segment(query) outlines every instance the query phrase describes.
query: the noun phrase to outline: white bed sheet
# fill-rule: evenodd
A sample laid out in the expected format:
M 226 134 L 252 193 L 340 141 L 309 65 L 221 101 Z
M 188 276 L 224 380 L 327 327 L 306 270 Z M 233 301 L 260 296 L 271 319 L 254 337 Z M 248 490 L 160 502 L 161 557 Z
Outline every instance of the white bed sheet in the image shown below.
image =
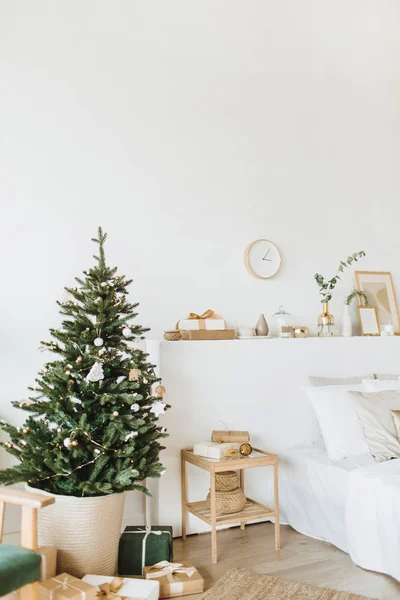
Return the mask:
M 287 523 L 302 534 L 329 542 L 344 551 L 349 553 L 349 546 L 346 531 L 346 504 L 348 496 L 349 476 L 353 470 L 362 467 L 373 465 L 374 461 L 371 456 L 363 456 L 351 457 L 337 461 L 330 461 L 325 448 L 317 445 L 295 447 L 279 455 L 280 479 L 280 505 L 282 522 Z

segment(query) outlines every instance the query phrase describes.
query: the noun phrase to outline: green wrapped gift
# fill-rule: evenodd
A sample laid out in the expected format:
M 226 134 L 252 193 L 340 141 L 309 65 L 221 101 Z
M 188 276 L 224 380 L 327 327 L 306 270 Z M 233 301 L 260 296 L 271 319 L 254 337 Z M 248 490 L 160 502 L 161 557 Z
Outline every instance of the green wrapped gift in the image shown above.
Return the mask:
M 127 526 L 120 538 L 118 562 L 118 571 L 119 575 L 142 575 L 143 567 L 153 565 L 163 560 L 170 562 L 173 560 L 173 550 L 172 539 L 173 531 L 171 526 L 154 526 L 150 527 L 142 526 Z

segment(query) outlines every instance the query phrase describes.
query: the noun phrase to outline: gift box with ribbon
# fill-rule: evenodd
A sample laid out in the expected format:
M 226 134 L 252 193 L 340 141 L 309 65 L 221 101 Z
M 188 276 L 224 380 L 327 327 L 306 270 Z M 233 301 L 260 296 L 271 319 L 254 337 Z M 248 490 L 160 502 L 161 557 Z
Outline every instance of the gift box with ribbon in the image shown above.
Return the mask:
M 142 575 L 145 566 L 152 565 L 162 560 L 172 561 L 173 557 L 173 551 L 172 540 L 173 532 L 171 526 L 127 526 L 120 538 L 118 562 L 118 571 L 119 575 Z
M 85 582 L 66 573 L 57 576 L 38 583 L 39 600 L 97 600 L 97 588 Z
M 38 552 L 42 557 L 41 566 L 41 573 L 40 580 L 44 581 L 55 576 L 56 574 L 57 552 L 57 548 L 42 546 L 44 547 L 39 547 Z
M 208 458 L 217 459 L 233 456 L 237 456 L 239 452 L 240 443 L 228 442 L 224 443 L 212 442 L 200 442 L 195 444 L 194 443 L 193 454 L 196 455 Z
M 204 589 L 204 580 L 191 562 L 175 563 L 171 563 L 167 561 L 162 561 L 150 567 L 145 567 L 144 571 L 144 575 L 147 580 L 157 580 L 160 584 L 160 598 L 169 598 L 194 594 L 202 593 Z
M 204 313 L 200 315 L 196 313 L 190 313 L 189 316 L 184 319 L 180 320 L 177 324 L 176 328 L 182 330 L 222 330 L 226 329 L 226 325 L 225 321 L 222 316 L 215 313 L 211 309 L 207 309 Z
M 92 575 L 89 574 L 84 576 L 81 580 L 97 587 L 98 590 L 97 595 L 99 600 L 123 600 L 126 598 L 130 600 L 159 600 L 159 583 L 157 580 L 149 581 L 138 579 L 132 579 L 108 576 Z

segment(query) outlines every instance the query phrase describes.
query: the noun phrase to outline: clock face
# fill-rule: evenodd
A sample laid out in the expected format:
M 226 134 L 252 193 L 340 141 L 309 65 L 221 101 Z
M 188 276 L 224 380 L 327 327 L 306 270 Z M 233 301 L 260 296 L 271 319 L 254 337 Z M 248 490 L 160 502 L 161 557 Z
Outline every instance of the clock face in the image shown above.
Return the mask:
M 280 268 L 281 260 L 280 254 L 276 246 L 268 240 L 264 239 L 259 239 L 249 244 L 245 252 L 245 263 L 247 268 L 252 275 L 258 278 L 267 279 L 275 275 Z

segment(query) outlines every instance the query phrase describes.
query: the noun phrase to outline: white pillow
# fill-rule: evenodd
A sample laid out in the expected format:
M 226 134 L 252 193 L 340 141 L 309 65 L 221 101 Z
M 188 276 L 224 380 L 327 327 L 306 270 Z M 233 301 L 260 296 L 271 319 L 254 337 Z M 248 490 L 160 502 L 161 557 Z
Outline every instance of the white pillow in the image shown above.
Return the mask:
M 400 410 L 400 391 L 388 390 L 374 393 L 366 393 L 354 391 L 349 394 L 353 397 L 356 403 L 358 413 L 370 451 L 377 462 L 381 462 L 395 458 L 400 458 L 400 443 L 397 436 L 392 416 L 390 410 Z
M 394 380 L 383 380 L 363 379 L 362 382 L 365 392 L 376 392 L 388 390 L 400 390 L 400 379 Z
M 371 455 L 357 412 L 356 403 L 348 391 L 363 391 L 363 385 L 335 385 L 323 387 L 307 386 L 303 387 L 312 405 L 319 423 L 326 446 L 329 458 L 333 460 L 339 460 L 354 455 Z

